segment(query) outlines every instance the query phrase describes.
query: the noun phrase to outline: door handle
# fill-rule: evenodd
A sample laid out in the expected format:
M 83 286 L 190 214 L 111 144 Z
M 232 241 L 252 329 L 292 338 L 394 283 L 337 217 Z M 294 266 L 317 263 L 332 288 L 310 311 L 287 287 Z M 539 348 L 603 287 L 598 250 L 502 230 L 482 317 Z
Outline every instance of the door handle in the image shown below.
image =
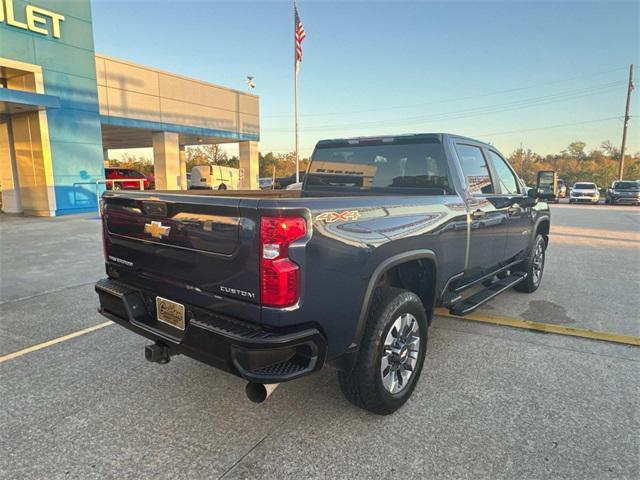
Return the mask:
M 478 219 L 482 218 L 486 216 L 486 212 L 480 209 L 474 210 L 471 214 L 472 219 Z
M 507 209 L 509 215 L 512 216 L 518 215 L 521 213 L 522 209 L 519 204 L 515 204 L 510 207 Z

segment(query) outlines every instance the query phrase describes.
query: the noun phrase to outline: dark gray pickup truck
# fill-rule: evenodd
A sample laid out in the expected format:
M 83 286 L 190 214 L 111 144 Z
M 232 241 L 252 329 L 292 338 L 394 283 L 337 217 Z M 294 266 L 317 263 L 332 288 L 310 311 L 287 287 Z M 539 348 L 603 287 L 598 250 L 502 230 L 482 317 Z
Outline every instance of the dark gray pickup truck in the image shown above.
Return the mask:
M 536 189 L 527 190 L 503 156 L 493 146 L 467 138 L 444 133 L 331 140 L 318 142 L 301 191 L 223 192 L 105 192 L 101 206 L 107 278 L 96 283 L 102 315 L 153 341 L 145 350 L 147 360 L 166 363 L 172 355 L 184 354 L 248 380 L 247 393 L 254 401 L 262 401 L 277 384 L 312 373 L 328 364 L 337 367 L 340 386 L 350 402 L 381 415 L 391 413 L 404 404 L 416 385 L 424 362 L 429 326 L 435 306 L 443 306 L 462 316 L 510 287 L 527 293 L 537 289 L 541 280 L 550 225 L 549 209 L 542 196 L 555 195 L 556 175 L 552 172 L 540 172 Z

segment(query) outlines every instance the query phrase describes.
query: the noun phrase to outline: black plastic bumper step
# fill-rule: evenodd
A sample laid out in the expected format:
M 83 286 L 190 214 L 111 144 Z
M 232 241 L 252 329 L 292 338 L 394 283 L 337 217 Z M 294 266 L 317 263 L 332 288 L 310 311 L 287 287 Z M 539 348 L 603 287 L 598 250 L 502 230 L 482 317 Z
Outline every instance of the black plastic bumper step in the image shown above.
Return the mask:
M 109 279 L 98 281 L 95 286 L 100 302 L 99 313 L 126 328 L 153 341 L 154 344 L 145 349 L 145 357 L 152 361 L 163 363 L 172 355 L 182 354 L 186 355 L 255 383 L 279 383 L 291 380 L 316 371 L 324 365 L 327 352 L 327 344 L 325 338 L 316 328 L 306 325 L 287 328 L 283 327 L 268 329 L 264 326 L 227 316 L 221 313 L 185 303 L 186 317 L 186 329 L 178 334 L 157 320 L 155 312 L 144 297 L 155 298 L 155 293 Z
M 472 295 L 453 304 L 450 308 L 450 313 L 456 315 L 464 315 L 469 313 L 490 300 L 499 294 L 523 281 L 526 277 L 526 273 L 515 272 L 510 275 L 493 283 L 484 289 Z
M 252 375 L 258 377 L 263 375 L 271 377 L 278 376 L 290 376 L 307 369 L 306 362 L 300 362 L 296 357 L 288 360 L 250 371 Z

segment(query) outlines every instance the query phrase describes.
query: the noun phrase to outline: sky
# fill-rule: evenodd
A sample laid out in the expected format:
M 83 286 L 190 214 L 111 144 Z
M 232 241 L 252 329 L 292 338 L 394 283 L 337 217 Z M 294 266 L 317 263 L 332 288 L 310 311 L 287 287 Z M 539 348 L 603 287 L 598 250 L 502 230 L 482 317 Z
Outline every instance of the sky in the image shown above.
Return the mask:
M 584 1 L 491 2 L 373 1 L 326 1 L 298 0 L 298 9 L 307 34 L 299 76 L 300 156 L 308 156 L 319 139 L 422 132 L 452 132 L 490 142 L 507 155 L 522 145 L 542 154 L 559 152 L 573 141 L 585 141 L 588 151 L 608 139 L 618 146 L 621 141 L 629 65 L 634 62 L 636 78 L 640 61 L 640 2 Z M 255 75 L 256 93 L 260 97 L 260 151 L 288 152 L 293 150 L 293 22 L 291 1 L 92 0 L 95 51 L 244 91 L 246 75 Z M 633 92 L 628 151 L 640 151 L 640 86 Z

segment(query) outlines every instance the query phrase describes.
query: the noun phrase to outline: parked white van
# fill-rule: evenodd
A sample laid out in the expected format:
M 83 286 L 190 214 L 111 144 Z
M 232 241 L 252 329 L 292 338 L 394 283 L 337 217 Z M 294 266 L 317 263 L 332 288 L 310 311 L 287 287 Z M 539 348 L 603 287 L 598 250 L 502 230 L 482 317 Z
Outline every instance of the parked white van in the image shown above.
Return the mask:
M 191 176 L 191 184 L 190 189 L 238 190 L 239 186 L 239 169 L 230 167 L 215 165 L 200 165 L 192 167 Z

